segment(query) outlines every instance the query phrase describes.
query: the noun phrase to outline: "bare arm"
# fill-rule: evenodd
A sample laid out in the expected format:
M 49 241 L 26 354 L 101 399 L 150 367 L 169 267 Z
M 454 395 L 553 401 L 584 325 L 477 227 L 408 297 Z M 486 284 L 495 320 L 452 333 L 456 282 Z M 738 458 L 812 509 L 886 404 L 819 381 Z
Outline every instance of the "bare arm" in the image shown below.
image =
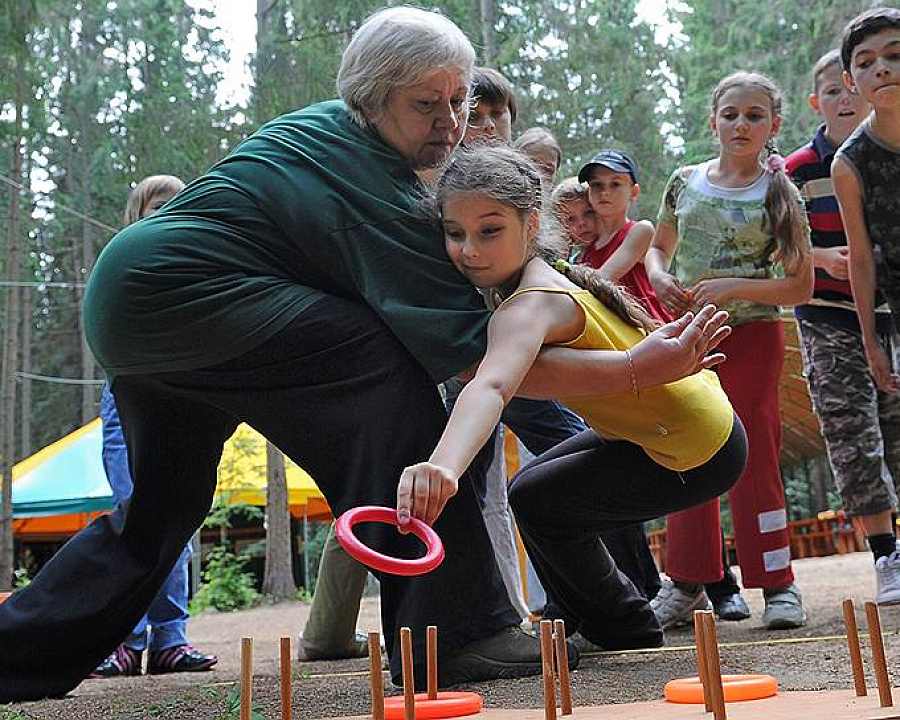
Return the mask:
M 402 525 L 411 517 L 417 517 L 430 525 L 437 518 L 449 498 L 456 492 L 459 479 L 498 423 L 504 406 L 512 398 L 545 341 L 559 327 L 582 316 L 569 296 L 541 293 L 527 293 L 500 307 L 489 322 L 487 351 L 474 377 L 461 391 L 442 436 L 429 460 L 406 468 L 401 475 L 397 495 L 397 512 Z
M 644 260 L 649 279 L 659 299 L 673 315 L 677 317 L 683 315 L 690 307 L 692 300 L 691 294 L 684 289 L 679 282 L 669 271 L 678 241 L 676 228 L 666 223 L 661 223 L 657 226 Z
M 860 325 L 863 342 L 872 375 L 878 385 L 883 391 L 895 393 L 900 389 L 900 380 L 892 372 L 891 363 L 878 337 L 875 318 L 876 271 L 873 249 L 864 218 L 862 191 L 855 173 L 839 156 L 832 164 L 832 177 L 846 235 L 848 240 L 850 281 Z
M 734 299 L 744 299 L 767 305 L 796 305 L 806 303 L 812 296 L 814 281 L 814 271 L 811 253 L 807 253 L 797 267 L 785 270 L 785 277 L 768 279 L 723 277 L 702 280 L 693 286 L 692 290 L 695 303 L 702 304 L 711 303 L 719 305 Z
M 653 225 L 647 221 L 639 221 L 632 227 L 619 247 L 598 270 L 601 275 L 613 281 L 618 281 L 632 269 L 638 262 L 643 262 L 651 243 L 654 234 Z
M 642 389 L 672 382 L 724 361 L 725 356 L 720 353 L 708 354 L 730 333 L 731 328 L 725 324 L 728 315 L 709 305 L 695 316 L 689 313 L 653 332 L 630 350 L 637 386 Z M 633 390 L 631 368 L 625 352 L 610 350 L 581 350 L 559 347 L 544 347 L 517 391 L 517 395 L 533 398 L 578 397 L 610 395 Z

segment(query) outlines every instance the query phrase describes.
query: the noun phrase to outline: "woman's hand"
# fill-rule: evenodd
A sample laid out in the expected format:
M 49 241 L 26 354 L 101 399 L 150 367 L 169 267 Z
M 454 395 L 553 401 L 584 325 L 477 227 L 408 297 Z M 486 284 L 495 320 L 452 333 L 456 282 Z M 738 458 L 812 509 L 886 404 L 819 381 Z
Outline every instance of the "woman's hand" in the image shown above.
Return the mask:
M 714 306 L 708 305 L 695 315 L 688 313 L 677 320 L 662 326 L 632 348 L 631 353 L 637 386 L 641 389 L 669 383 L 721 363 L 726 359 L 723 353 L 707 354 L 731 333 L 731 326 L 725 325 L 728 315 L 726 311 L 717 311 Z
M 693 302 L 693 298 L 690 292 L 684 289 L 677 279 L 669 273 L 659 271 L 649 275 L 650 281 L 659 299 L 672 314 L 673 316 L 680 317 L 687 311 Z
M 719 307 L 729 300 L 734 299 L 740 282 L 739 278 L 711 278 L 702 280 L 695 284 L 691 289 L 694 304 L 698 307 L 703 307 L 707 305 L 712 305 Z
M 426 461 L 403 469 L 397 491 L 397 509 L 400 531 L 406 533 L 410 518 L 417 518 L 429 525 L 433 524 L 442 511 L 447 501 L 458 491 L 458 480 L 449 469 Z
M 849 250 L 848 246 L 837 246 L 839 247 L 821 248 L 814 248 L 813 252 L 815 266 L 823 269 L 832 277 L 839 280 L 848 280 L 850 276 L 849 267 Z
M 869 369 L 879 389 L 887 393 L 896 394 L 900 391 L 900 376 L 892 372 L 892 366 L 889 357 L 880 342 L 876 341 L 864 343 Z

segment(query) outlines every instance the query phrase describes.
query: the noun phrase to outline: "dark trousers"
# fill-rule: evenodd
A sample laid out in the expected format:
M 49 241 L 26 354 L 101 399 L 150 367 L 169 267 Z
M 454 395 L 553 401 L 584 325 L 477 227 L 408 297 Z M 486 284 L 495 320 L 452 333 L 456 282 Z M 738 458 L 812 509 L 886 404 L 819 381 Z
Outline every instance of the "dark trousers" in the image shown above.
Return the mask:
M 641 447 L 628 442 L 603 440 L 588 430 L 558 445 L 525 467 L 513 480 L 509 497 L 524 541 L 541 580 L 568 617 L 576 619 L 579 631 L 589 640 L 610 649 L 648 646 L 661 641 L 661 630 L 645 598 L 616 566 L 599 536 L 600 531 L 624 527 L 704 502 L 728 490 L 737 480 L 746 462 L 747 446 L 742 425 L 736 416 L 731 437 L 714 457 L 698 468 L 680 473 L 658 466 Z
M 368 307 L 326 296 L 275 337 L 234 360 L 200 370 L 118 377 L 113 384 L 128 449 L 134 490 L 129 506 L 99 519 L 67 543 L 29 585 L 0 606 L 0 702 L 61 695 L 75 687 L 130 632 L 155 595 L 192 533 L 203 521 L 211 505 L 222 446 L 242 420 L 256 428 L 315 478 L 336 516 L 353 506 L 369 504 L 395 506 L 399 474 L 406 465 L 428 458 L 444 426 L 447 417 L 434 383 Z M 442 654 L 519 622 L 510 607 L 469 478 L 461 479 L 459 490 L 435 525 L 446 551 L 444 562 L 431 573 L 411 578 L 381 575 L 382 619 L 393 677 L 400 675 L 399 627 L 412 627 L 419 675 L 425 667 L 425 626 L 438 625 Z M 386 526 L 368 525 L 361 528 L 360 538 L 385 554 L 409 557 L 421 554 L 419 542 Z

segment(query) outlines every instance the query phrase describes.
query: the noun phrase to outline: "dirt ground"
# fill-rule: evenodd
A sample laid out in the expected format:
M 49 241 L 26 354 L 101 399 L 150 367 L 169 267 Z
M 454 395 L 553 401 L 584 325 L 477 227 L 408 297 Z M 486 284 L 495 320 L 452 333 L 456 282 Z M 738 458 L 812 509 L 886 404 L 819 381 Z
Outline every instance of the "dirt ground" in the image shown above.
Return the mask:
M 0 706 L 0 720 L 118 719 L 157 718 L 185 720 L 238 720 L 236 701 L 228 703 L 238 679 L 240 637 L 254 637 L 254 700 L 258 707 L 257 720 L 280 718 L 277 655 L 280 636 L 295 636 L 304 624 L 309 607 L 298 602 L 234 613 L 208 613 L 192 618 L 188 633 L 197 647 L 220 656 L 219 666 L 207 673 L 85 681 L 65 699 Z M 719 623 L 723 673 L 765 672 L 775 675 L 784 690 L 850 689 L 852 685 L 840 603 L 845 596 L 854 598 L 861 632 L 866 632 L 863 604 L 873 593 L 874 578 L 870 553 L 856 554 L 795 561 L 794 568 L 809 614 L 808 626 L 794 631 L 767 632 L 761 626 L 762 599 L 760 590 L 744 592 L 754 616 L 743 623 Z M 652 651 L 585 655 L 572 677 L 574 704 L 583 706 L 657 699 L 668 679 L 696 674 L 692 633 L 685 629 L 668 633 L 666 647 Z M 369 710 L 367 660 L 293 664 L 293 717 L 307 719 L 362 715 Z M 542 706 L 540 677 L 477 684 L 467 688 L 483 695 L 486 707 L 537 708 Z M 900 606 L 882 609 L 881 615 L 893 685 L 900 682 Z M 379 629 L 378 601 L 366 598 L 358 627 L 363 631 Z M 864 636 L 863 652 L 870 687 L 874 687 L 869 648 Z

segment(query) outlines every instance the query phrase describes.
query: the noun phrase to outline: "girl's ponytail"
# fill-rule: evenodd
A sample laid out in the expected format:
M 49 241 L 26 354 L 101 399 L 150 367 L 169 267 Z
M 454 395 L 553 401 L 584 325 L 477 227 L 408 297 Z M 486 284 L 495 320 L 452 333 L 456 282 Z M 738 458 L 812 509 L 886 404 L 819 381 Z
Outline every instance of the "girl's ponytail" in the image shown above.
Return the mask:
M 660 327 L 662 323 L 652 317 L 628 291 L 610 280 L 601 276 L 596 270 L 587 265 L 571 264 L 564 260 L 560 259 L 555 262 L 556 269 L 581 288 L 587 290 L 609 309 L 613 311 L 621 320 L 648 333 Z
M 765 164 L 766 170 L 771 176 L 765 198 L 765 220 L 766 230 L 771 233 L 776 243 L 775 259 L 781 262 L 788 271 L 797 269 L 807 254 L 807 232 L 802 208 L 797 201 L 793 186 L 786 172 L 784 158 L 779 154 L 773 138 L 766 142 L 767 157 Z

